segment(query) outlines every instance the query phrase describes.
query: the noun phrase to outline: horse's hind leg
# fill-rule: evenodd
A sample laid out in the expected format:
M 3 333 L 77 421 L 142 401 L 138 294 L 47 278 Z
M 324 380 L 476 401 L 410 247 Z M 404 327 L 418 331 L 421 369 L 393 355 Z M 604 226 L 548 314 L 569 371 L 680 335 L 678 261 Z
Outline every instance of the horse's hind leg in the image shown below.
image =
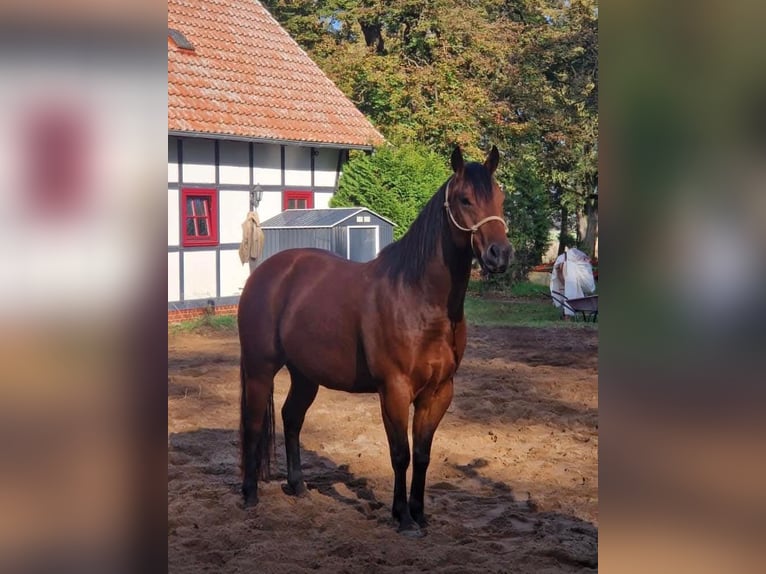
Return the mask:
M 258 492 L 257 482 L 259 478 L 268 478 L 269 466 L 274 445 L 273 382 L 274 375 L 279 367 L 262 369 L 255 373 L 245 370 L 244 361 L 241 368 L 242 386 L 241 413 L 241 448 L 243 477 L 242 490 L 246 507 L 258 504 Z
M 313 402 L 317 394 L 318 386 L 305 378 L 294 369 L 290 369 L 292 383 L 288 395 L 282 409 L 282 413 L 284 429 L 288 476 L 288 481 L 286 492 L 298 496 L 304 496 L 308 493 L 303 477 L 300 456 L 300 432 L 304 422 L 306 412 Z

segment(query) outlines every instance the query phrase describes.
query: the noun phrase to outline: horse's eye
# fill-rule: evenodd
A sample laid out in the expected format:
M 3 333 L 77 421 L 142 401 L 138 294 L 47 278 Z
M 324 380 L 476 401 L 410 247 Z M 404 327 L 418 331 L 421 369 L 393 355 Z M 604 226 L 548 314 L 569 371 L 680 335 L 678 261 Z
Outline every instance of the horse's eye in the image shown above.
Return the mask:
M 470 200 L 466 197 L 461 197 L 460 199 L 460 203 L 465 206 L 470 206 L 471 204 Z

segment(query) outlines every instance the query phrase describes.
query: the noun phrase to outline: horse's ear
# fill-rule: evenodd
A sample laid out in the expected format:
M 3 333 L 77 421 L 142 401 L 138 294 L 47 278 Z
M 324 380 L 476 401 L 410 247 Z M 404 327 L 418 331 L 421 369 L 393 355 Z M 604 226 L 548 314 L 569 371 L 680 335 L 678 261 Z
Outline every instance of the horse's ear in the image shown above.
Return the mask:
M 457 173 L 463 170 L 464 166 L 464 162 L 462 154 L 459 145 L 456 145 L 452 153 L 451 158 L 451 164 L 453 172 Z
M 489 170 L 490 174 L 494 174 L 498 166 L 499 162 L 499 152 L 496 146 L 493 146 L 485 161 L 484 166 Z

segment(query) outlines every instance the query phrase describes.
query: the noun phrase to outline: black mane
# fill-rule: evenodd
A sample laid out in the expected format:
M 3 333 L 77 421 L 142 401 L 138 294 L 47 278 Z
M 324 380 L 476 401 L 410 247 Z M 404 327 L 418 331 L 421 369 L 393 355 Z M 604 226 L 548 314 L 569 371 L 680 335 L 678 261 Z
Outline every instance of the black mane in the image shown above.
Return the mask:
M 414 284 L 421 278 L 430 260 L 436 255 L 438 242 L 442 241 L 444 234 L 447 230 L 447 216 L 444 204 L 446 184 L 451 180 L 447 180 L 425 205 L 409 229 L 401 239 L 387 246 L 380 252 L 378 259 L 381 270 L 392 279 L 402 276 L 406 284 Z M 482 202 L 490 200 L 492 196 L 491 176 L 482 164 L 472 162 L 465 165 L 464 180 L 471 183 L 476 199 Z M 450 194 L 454 193 L 456 188 L 450 188 Z

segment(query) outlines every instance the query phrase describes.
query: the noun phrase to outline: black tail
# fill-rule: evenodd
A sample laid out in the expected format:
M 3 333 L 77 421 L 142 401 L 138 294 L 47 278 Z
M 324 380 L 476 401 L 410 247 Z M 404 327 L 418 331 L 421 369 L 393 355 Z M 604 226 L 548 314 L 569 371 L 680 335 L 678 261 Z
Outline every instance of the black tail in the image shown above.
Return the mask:
M 253 414 L 248 407 L 246 393 L 246 376 L 243 359 L 241 361 L 240 367 L 241 389 L 241 411 L 240 424 L 241 468 L 244 473 L 248 467 L 248 463 L 254 463 L 258 480 L 269 480 L 271 473 L 271 463 L 275 456 L 275 425 L 273 383 L 270 393 L 260 433 L 255 445 L 251 444 L 252 436 L 247 430 L 250 426 L 250 420 Z M 254 460 L 250 461 L 252 456 Z

